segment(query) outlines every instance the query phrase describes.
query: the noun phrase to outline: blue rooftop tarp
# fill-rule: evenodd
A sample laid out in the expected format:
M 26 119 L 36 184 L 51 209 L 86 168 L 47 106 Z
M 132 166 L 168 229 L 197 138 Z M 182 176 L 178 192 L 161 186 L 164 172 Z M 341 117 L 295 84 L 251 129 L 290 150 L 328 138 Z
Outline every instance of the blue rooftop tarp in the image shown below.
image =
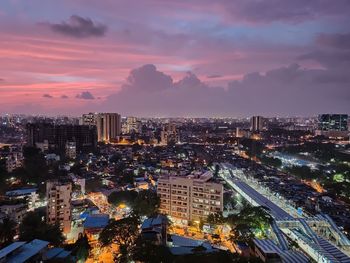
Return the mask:
M 84 223 L 84 227 L 85 229 L 92 228 L 103 228 L 106 226 L 107 226 L 109 219 L 109 215 L 105 214 L 91 214 L 93 215 L 88 215 Z

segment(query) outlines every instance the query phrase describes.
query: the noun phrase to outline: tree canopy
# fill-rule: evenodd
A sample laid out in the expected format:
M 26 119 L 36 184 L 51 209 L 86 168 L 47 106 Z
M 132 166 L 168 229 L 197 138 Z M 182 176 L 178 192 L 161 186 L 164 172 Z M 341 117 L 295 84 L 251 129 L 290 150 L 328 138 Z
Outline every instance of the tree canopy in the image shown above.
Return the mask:
M 61 245 L 64 240 L 64 237 L 61 232 L 58 225 L 52 225 L 48 224 L 43 220 L 41 215 L 37 212 L 28 212 L 24 218 L 20 226 L 19 231 L 20 240 L 29 241 L 35 239 L 39 239 L 47 241 L 56 246 Z

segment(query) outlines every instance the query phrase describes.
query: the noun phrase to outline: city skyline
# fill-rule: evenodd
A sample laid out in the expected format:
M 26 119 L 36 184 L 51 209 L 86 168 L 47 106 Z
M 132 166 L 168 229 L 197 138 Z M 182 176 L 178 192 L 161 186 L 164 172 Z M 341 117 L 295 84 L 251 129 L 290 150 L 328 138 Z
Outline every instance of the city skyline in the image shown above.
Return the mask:
M 256 115 L 270 116 L 315 115 L 322 113 L 349 113 L 350 33 L 346 26 L 349 21 L 350 3 L 346 1 L 267 1 L 261 2 L 237 0 L 233 1 L 185 1 L 93 1 L 45 1 L 15 1 L 5 0 L 0 3 L 0 100 L 0 112 L 55 115 L 64 114 L 77 116 L 87 112 L 120 112 L 123 116 L 192 117 L 238 117 Z

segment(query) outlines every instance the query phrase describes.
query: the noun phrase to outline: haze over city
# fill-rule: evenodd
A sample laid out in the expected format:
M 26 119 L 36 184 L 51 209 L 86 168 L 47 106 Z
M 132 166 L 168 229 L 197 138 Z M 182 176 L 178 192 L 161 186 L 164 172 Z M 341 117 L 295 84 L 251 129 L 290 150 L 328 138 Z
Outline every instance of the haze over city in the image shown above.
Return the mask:
M 350 0 L 53 0 L 0 0 L 0 263 L 59 262 L 98 263 L 195 263 L 244 263 L 350 263 Z
M 223 0 L 165 1 L 161 0 L 139 1 L 118 1 L 76 0 L 48 1 L 2 0 L 0 7 L 0 112 L 8 113 L 44 114 L 48 115 L 67 114 L 77 116 L 85 112 L 95 111 L 120 112 L 125 115 L 148 116 L 249 116 L 255 114 L 270 116 L 304 115 L 309 116 L 327 112 L 338 113 L 349 113 L 350 55 L 350 41 L 349 24 L 350 2 L 345 0 L 330 1 L 274 0 L 265 1 Z

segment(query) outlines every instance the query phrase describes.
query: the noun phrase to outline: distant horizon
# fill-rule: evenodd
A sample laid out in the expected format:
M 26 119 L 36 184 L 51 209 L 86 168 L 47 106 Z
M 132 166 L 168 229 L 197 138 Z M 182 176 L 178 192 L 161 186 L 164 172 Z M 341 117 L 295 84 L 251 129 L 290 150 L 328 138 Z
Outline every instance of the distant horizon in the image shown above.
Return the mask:
M 115 112 L 109 111 L 111 112 L 86 112 L 79 115 L 59 115 L 61 114 L 55 115 L 36 114 L 14 113 L 10 113 L 0 114 L 0 117 L 6 117 L 6 115 L 15 115 L 13 116 L 22 115 L 28 117 L 47 117 L 49 118 L 62 117 L 77 118 L 82 117 L 83 114 L 94 113 L 96 114 L 101 113 L 116 113 L 120 114 L 122 118 L 134 117 L 136 118 L 143 119 L 175 119 L 179 118 L 190 119 L 206 119 L 204 118 L 213 119 L 249 119 L 254 116 L 261 116 L 265 118 L 316 118 L 320 115 L 325 114 L 337 114 L 341 115 L 344 114 L 349 116 L 349 113 L 332 113 L 334 112 L 325 113 L 325 112 L 314 115 L 308 115 L 310 116 L 304 115 L 305 116 L 299 115 L 265 115 L 257 114 L 246 116 L 221 116 L 223 117 L 215 116 L 160 116 L 150 116 L 124 115 L 119 112 Z
M 93 0 L 69 0 L 53 1 L 1 0 L 0 8 L 0 112 L 56 115 L 60 113 L 67 115 L 78 115 L 87 111 L 109 111 L 140 116 L 236 116 L 267 115 L 316 115 L 320 112 L 349 112 L 350 92 L 350 1 L 345 0 L 329 1 L 282 0 L 278 1 L 214 0 L 131 0 L 127 1 Z

